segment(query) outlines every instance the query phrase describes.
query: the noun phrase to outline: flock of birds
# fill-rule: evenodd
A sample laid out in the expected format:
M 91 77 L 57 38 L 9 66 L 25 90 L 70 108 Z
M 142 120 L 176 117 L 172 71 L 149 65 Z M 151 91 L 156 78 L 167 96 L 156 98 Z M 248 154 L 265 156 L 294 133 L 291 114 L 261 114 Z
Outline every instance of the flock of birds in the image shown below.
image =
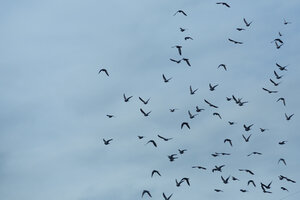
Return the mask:
M 252 169 L 238 169 L 238 171 L 246 173 L 250 175 L 250 179 L 246 180 L 247 186 L 240 189 L 240 192 L 245 193 L 250 191 L 251 187 L 256 187 L 260 186 L 261 192 L 268 194 L 272 193 L 272 181 L 268 182 L 262 182 L 258 183 L 255 179 L 255 174 Z M 272 85 L 267 87 L 262 87 L 263 90 L 270 94 L 274 94 L 278 93 L 277 87 L 281 84 L 280 80 L 284 77 L 284 74 L 279 74 L 288 71 L 288 65 L 283 66 L 283 65 L 276 63 L 275 64 L 278 70 L 273 70 L 274 77 L 270 78 L 269 80 Z M 210 169 L 212 173 L 221 173 L 220 178 L 223 184 L 228 184 L 235 181 L 243 181 L 235 176 L 224 176 L 222 173 L 223 168 L 228 167 L 224 164 L 220 165 L 215 165 L 214 168 Z M 243 128 L 244 132 L 241 136 L 246 143 L 250 142 L 252 134 L 249 134 L 253 128 L 254 124 L 243 124 Z M 226 101 L 233 102 L 239 106 L 245 106 L 249 101 L 244 101 L 240 98 L 236 97 L 236 95 L 226 96 Z M 212 115 L 217 117 L 221 120 L 223 119 L 220 113 L 217 112 L 218 106 L 206 99 L 203 99 L 204 103 L 214 110 Z M 178 152 L 166 156 L 171 163 L 177 160 L 179 155 L 183 155 L 188 149 L 178 149 Z M 195 106 L 196 108 L 194 112 L 189 110 L 187 111 L 189 119 L 193 119 L 202 112 L 206 108 L 199 108 L 199 106 Z M 180 187 L 183 184 L 190 186 L 190 177 L 184 177 L 179 180 L 175 178 L 175 183 L 176 187 Z M 276 48 L 280 49 L 284 43 L 282 38 L 282 34 L 278 31 L 278 37 L 270 42 L 274 43 Z M 192 67 L 189 58 L 182 57 L 181 59 L 176 59 L 170 58 L 170 61 L 179 64 L 184 61 L 187 66 Z M 251 28 L 252 22 L 243 18 L 243 21 L 246 27 L 239 27 L 235 29 L 238 31 L 244 31 L 248 28 Z M 296 181 L 290 178 L 280 174 L 277 178 L 281 181 L 284 180 L 290 183 L 296 183 Z M 153 112 L 144 108 L 140 108 L 140 112 L 142 116 L 147 117 Z M 141 198 L 152 197 L 151 191 L 144 189 L 141 193 Z M 210 155 L 214 157 L 225 156 L 230 156 L 230 153 L 220 152 L 215 152 Z M 151 144 L 155 149 L 158 145 L 155 139 L 150 139 L 144 144 L 148 145 Z M 208 171 L 208 167 L 197 165 L 195 165 L 190 167 L 193 169 Z M 162 176 L 161 172 L 154 168 L 151 173 L 151 177 Z M 179 56 L 182 56 L 183 48 L 181 45 L 176 45 L 171 47 L 176 48 Z M 182 129 L 186 128 L 191 129 L 190 125 L 187 121 L 183 121 L 180 125 L 181 130 Z M 137 97 L 145 106 L 149 103 L 151 98 L 147 98 Z M 273 101 L 281 102 L 283 106 L 286 106 L 286 99 L 283 97 L 278 97 Z M 181 15 L 184 17 L 188 16 L 186 12 L 182 10 L 179 10 L 174 13 L 174 16 Z M 223 142 L 233 148 L 233 141 L 229 138 L 224 138 Z M 241 45 L 244 43 L 228 37 L 228 41 L 236 45 Z M 165 84 L 172 80 L 172 77 L 168 77 L 164 74 L 162 74 L 162 79 Z M 133 97 L 132 95 L 128 95 L 124 93 L 123 98 L 124 102 L 129 102 Z M 222 63 L 216 67 L 225 71 L 228 70 L 227 64 Z M 215 91 L 219 84 L 213 84 L 209 83 L 209 91 Z M 190 85 L 189 89 L 190 95 L 194 95 L 197 92 L 198 88 L 194 88 Z M 104 74 L 109 77 L 109 73 L 107 69 L 103 68 L 98 71 L 99 74 Z M 166 142 L 172 140 L 172 138 L 165 137 L 161 135 L 157 135 L 158 138 Z M 162 195 L 165 200 L 170 200 L 173 195 L 173 193 L 167 195 L 163 191 Z M 103 138 L 104 145 L 110 145 L 114 138 L 107 139 Z M 246 156 L 263 155 L 263 153 L 261 152 L 253 151 Z M 285 158 L 278 158 L 278 164 L 287 165 Z M 291 120 L 294 115 L 285 113 L 284 116 L 287 121 Z M 231 8 L 229 4 L 225 2 L 218 2 L 215 4 Z M 283 184 L 279 189 L 289 192 L 288 187 Z M 218 192 L 224 192 L 224 189 L 220 188 L 214 188 L 213 191 Z M 233 126 L 238 123 L 233 121 L 228 121 L 228 126 Z M 270 130 L 265 128 L 258 128 L 261 133 Z M 288 142 L 285 140 L 278 142 L 278 145 L 284 145 Z M 138 135 L 138 140 L 144 140 L 146 136 Z M 173 113 L 179 108 L 170 108 L 169 111 Z M 185 36 L 184 40 L 194 40 L 189 36 Z M 180 27 L 180 32 L 185 32 L 187 29 Z M 106 114 L 108 118 L 116 117 L 111 114 Z M 287 25 L 292 23 L 284 20 L 283 24 Z

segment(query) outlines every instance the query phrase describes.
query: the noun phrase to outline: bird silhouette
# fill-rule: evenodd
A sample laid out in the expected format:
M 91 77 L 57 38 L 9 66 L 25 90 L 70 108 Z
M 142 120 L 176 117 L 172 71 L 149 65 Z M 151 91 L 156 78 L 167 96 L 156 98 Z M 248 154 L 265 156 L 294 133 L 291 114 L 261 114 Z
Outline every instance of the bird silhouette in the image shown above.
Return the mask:
M 145 137 L 143 136 L 138 136 L 138 139 L 143 139 Z
M 255 124 L 252 124 L 248 126 L 247 126 L 244 124 L 243 126 L 245 130 L 246 131 L 250 131 L 252 126 Z
M 184 16 L 188 16 L 187 15 L 183 10 L 180 10 L 176 11 L 174 15 L 172 16 L 174 16 L 178 13 L 180 13 L 184 15 Z
M 163 79 L 165 83 L 169 82 L 172 78 L 172 77 L 167 79 L 163 73 L 162 75 Z
M 252 184 L 255 188 L 256 186 L 256 185 L 254 181 L 253 180 L 249 180 L 247 184 L 247 185 Z
M 249 191 L 245 189 L 240 189 L 240 191 L 244 193 Z
M 178 149 L 178 150 L 180 154 L 184 154 L 185 151 L 187 151 L 187 149 Z
M 280 175 L 279 178 L 281 180 L 285 179 L 285 180 L 289 182 L 295 183 L 297 182 L 291 179 L 286 177 L 287 176 Z
M 176 112 L 174 111 L 179 109 L 176 108 L 172 108 L 168 110 L 170 110 L 170 112 Z
M 110 143 L 113 139 L 109 139 L 107 140 L 103 139 L 104 145 L 109 145 Z
M 180 26 L 180 31 L 183 32 L 187 30 L 189 30 L 181 27 Z
M 274 73 L 276 77 L 276 79 L 280 79 L 284 76 L 282 74 L 280 77 L 274 69 Z
M 179 158 L 175 156 L 178 154 L 170 154 L 172 155 L 168 155 L 169 161 L 172 162 L 176 159 L 177 159 Z
M 193 91 L 191 84 L 189 88 L 190 90 L 190 94 L 192 95 L 196 94 L 195 93 L 198 89 L 198 88 L 194 90 Z
M 183 62 L 184 60 L 188 66 L 192 66 L 191 65 L 188 58 L 182 58 Z
M 186 182 L 189 187 L 190 185 L 189 178 L 185 177 L 183 178 L 182 178 L 180 182 L 182 182 L 180 183 Z
M 292 23 L 288 21 L 287 21 L 284 19 L 284 25 L 287 25 Z
M 279 91 L 272 91 L 265 88 L 261 88 L 266 91 L 270 94 L 273 93 L 277 93 Z
M 210 91 L 214 91 L 215 89 L 218 85 L 219 84 L 217 84 L 213 86 L 209 83 L 209 87 Z
M 261 133 L 262 132 L 264 132 L 268 130 L 270 129 L 260 128 Z
M 277 83 L 275 82 L 271 79 L 269 79 L 271 83 L 275 86 L 277 86 L 282 82 Z
M 157 147 L 157 145 L 155 141 L 154 140 L 150 140 L 145 144 L 152 143 L 154 147 Z
M 171 196 L 172 198 L 173 193 L 167 197 L 164 192 L 163 194 L 164 200 L 170 200 Z
M 215 112 L 213 114 L 214 116 L 218 116 L 221 120 L 222 119 L 221 115 L 219 113 Z
M 284 187 L 281 187 L 281 189 L 288 192 L 288 189 Z
M 188 123 L 186 122 L 182 122 L 181 126 L 181 130 L 185 125 L 189 130 L 190 128 L 190 127 Z
M 126 97 L 125 93 L 123 94 L 124 102 L 128 102 L 133 96 Z
M 277 40 L 276 42 L 275 40 L 276 49 L 280 49 L 282 47 L 283 43 L 278 44 Z
M 229 41 L 235 44 L 243 44 L 243 42 L 238 41 L 228 38 Z
M 150 116 L 148 115 L 152 112 L 150 111 L 146 113 L 141 107 L 140 110 L 145 117 Z
M 207 168 L 200 166 L 192 166 L 192 168 L 194 168 L 206 170 Z
M 233 176 L 231 176 L 233 181 L 239 181 L 239 179 Z
M 222 172 L 222 168 L 226 166 L 225 165 L 217 166 L 215 164 L 215 168 L 212 169 L 212 173 L 213 172 L 217 171 Z
M 242 133 L 243 139 L 244 137 L 245 142 L 249 142 L 249 140 L 252 134 L 251 134 L 246 138 Z
M 232 146 L 232 142 L 231 139 L 226 138 L 224 141 L 225 144 L 227 141 L 230 145 L 231 146 Z
M 243 20 L 246 26 L 249 27 L 251 25 L 252 21 L 248 23 L 244 17 Z
M 218 189 L 214 189 L 214 191 L 219 192 L 223 192 L 223 190 Z
M 162 136 L 158 135 L 157 134 L 158 137 L 165 141 L 169 141 L 170 140 L 174 138 L 166 138 Z
M 102 69 L 99 70 L 98 74 L 101 74 L 99 73 L 104 72 L 108 77 L 109 75 L 107 69 L 102 68 Z
M 189 110 L 188 109 L 189 118 L 192 119 L 196 116 L 199 114 L 194 114 L 193 116 Z
M 228 121 L 229 125 L 233 125 L 237 122 Z
M 286 163 L 285 159 L 281 158 L 278 160 L 278 165 L 281 161 L 285 166 L 286 164 Z
M 183 39 L 185 40 L 193 40 L 193 38 L 189 36 L 188 36 Z
M 228 184 L 228 183 L 230 176 L 229 176 L 225 179 L 222 175 L 221 178 L 224 184 Z
M 286 103 L 284 98 L 282 97 L 280 98 L 278 98 L 277 102 L 280 101 L 282 101 L 283 105 L 286 106 Z
M 293 114 L 289 115 L 289 116 L 285 113 L 286 120 L 288 121 L 295 115 Z
M 254 175 L 254 174 L 251 170 L 245 169 L 239 169 L 239 171 L 244 171 L 252 175 Z
M 178 64 L 182 61 L 181 60 L 177 60 L 170 58 L 170 61 L 174 62 Z
M 281 44 L 285 43 L 279 38 L 277 38 L 272 41 L 271 42 L 271 43 L 276 42 L 283 43 Z
M 179 55 L 183 55 L 182 54 L 181 50 L 182 46 L 178 45 L 171 47 L 173 48 L 177 48 L 178 50 Z
M 204 100 L 205 104 L 206 103 L 211 107 L 218 108 L 218 107 L 212 104 L 205 99 Z
M 236 30 L 241 31 L 246 30 L 243 28 L 236 28 Z
M 287 141 L 281 141 L 277 144 L 282 145 L 286 144 Z
M 279 70 L 283 71 L 287 71 L 287 66 L 289 65 L 283 66 L 279 65 L 281 64 L 276 63 L 276 65 L 279 69 Z
M 262 153 L 258 152 L 253 152 L 249 154 L 246 156 L 250 156 L 254 154 L 255 155 L 262 155 Z
M 151 176 L 152 178 L 155 173 L 160 176 L 161 176 L 161 175 L 158 170 L 154 170 L 151 172 Z
M 150 197 L 152 197 L 150 192 L 147 190 L 143 190 L 142 195 L 142 199 L 145 194 L 146 194 Z
M 230 8 L 230 5 L 228 3 L 224 2 L 217 2 L 216 4 L 224 5 L 225 6 L 229 8 Z
M 107 114 L 106 116 L 109 118 L 116 117 L 113 115 Z
M 139 100 L 143 102 L 143 104 L 146 104 L 144 105 L 148 104 L 148 103 L 150 99 L 149 97 L 146 101 L 140 97 L 139 96 Z
M 197 105 L 196 108 L 196 112 L 200 112 L 205 110 L 206 109 L 199 108 Z
M 218 68 L 223 67 L 226 72 L 227 70 L 227 68 L 225 64 L 222 64 L 218 65 Z

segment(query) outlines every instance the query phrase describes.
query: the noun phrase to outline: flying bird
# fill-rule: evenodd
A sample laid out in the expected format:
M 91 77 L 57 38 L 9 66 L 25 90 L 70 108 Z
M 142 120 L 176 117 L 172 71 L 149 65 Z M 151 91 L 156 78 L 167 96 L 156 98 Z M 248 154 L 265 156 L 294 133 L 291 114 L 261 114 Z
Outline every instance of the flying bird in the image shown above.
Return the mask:
M 277 93 L 279 91 L 272 91 L 265 88 L 261 88 L 266 91 L 270 94 L 273 93 Z
M 152 178 L 155 173 L 160 176 L 161 176 L 161 175 L 158 170 L 153 170 L 151 174 L 151 176 Z
M 285 159 L 281 158 L 278 160 L 278 165 L 281 161 L 285 166 L 286 164 Z
M 216 4 L 224 5 L 225 6 L 229 8 L 230 8 L 230 5 L 228 3 L 224 2 L 217 2 Z
M 283 71 L 287 71 L 286 67 L 289 65 L 283 66 L 279 65 L 281 64 L 276 63 L 276 65 L 279 69 L 279 70 Z
M 235 44 L 243 44 L 243 42 L 241 42 L 228 38 L 229 41 L 234 43 Z
M 218 65 L 218 68 L 223 67 L 226 72 L 227 70 L 226 65 L 225 64 L 222 64 Z
M 268 130 L 270 129 L 260 128 L 261 133 L 262 132 L 264 132 Z
M 262 155 L 262 153 L 258 152 L 253 152 L 249 154 L 246 156 L 250 156 L 254 154 L 257 155 Z
M 251 25 L 252 21 L 248 23 L 244 17 L 243 20 L 246 26 L 249 27 Z
M 182 130 L 183 126 L 186 126 L 189 130 L 190 128 L 190 127 L 188 123 L 186 122 L 182 122 L 181 127 Z
M 104 72 L 108 77 L 109 75 L 107 69 L 102 68 L 102 69 L 99 70 L 98 74 L 101 74 L 99 73 Z
M 271 83 L 275 86 L 277 86 L 282 82 L 277 83 L 275 82 L 271 79 L 269 79 Z
M 164 192 L 163 194 L 164 200 L 170 200 L 171 196 L 172 198 L 173 193 L 167 197 Z
M 240 191 L 244 193 L 244 192 L 248 192 L 248 190 L 244 189 L 240 189 Z
M 284 187 L 281 187 L 281 189 L 288 192 L 288 189 Z
M 149 97 L 146 101 L 140 97 L 139 96 L 139 100 L 143 102 L 143 104 L 146 104 L 144 105 L 148 104 L 148 103 L 150 99 Z
M 175 156 L 178 154 L 170 154 L 172 155 L 168 155 L 169 161 L 172 162 L 176 159 L 177 159 L 179 158 Z
M 143 139 L 145 137 L 143 136 L 138 136 L 138 139 Z
M 221 115 L 219 113 L 215 112 L 213 114 L 214 116 L 218 116 L 221 120 L 222 119 Z
M 226 138 L 224 141 L 225 144 L 227 141 L 230 145 L 231 146 L 232 146 L 232 142 L 231 139 Z
M 172 16 L 174 16 L 178 13 L 180 13 L 184 15 L 184 16 L 188 16 L 187 15 L 183 10 L 180 10 L 176 11 L 174 15 Z
M 284 19 L 284 25 L 287 25 L 292 23 L 290 22 L 289 22 Z
M 172 78 L 172 77 L 167 79 L 163 73 L 162 75 L 163 79 L 165 83 L 169 82 Z
M 145 144 L 152 143 L 154 147 L 157 147 L 157 145 L 155 141 L 154 140 L 150 140 Z
M 150 111 L 146 113 L 141 107 L 140 110 L 145 117 L 150 116 L 148 115 L 152 112 Z
M 180 31 L 183 32 L 187 30 L 187 29 L 180 27 Z
M 199 114 L 194 114 L 193 116 L 189 110 L 188 109 L 189 118 L 192 119 L 196 116 Z
M 111 118 L 115 116 L 113 115 L 107 114 L 106 116 L 109 118 Z
M 125 93 L 123 94 L 124 102 L 128 102 L 133 96 L 126 97 Z
M 209 87 L 210 91 L 214 91 L 215 89 L 218 85 L 219 84 L 214 85 L 214 86 L 209 83 Z
M 152 197 L 150 192 L 147 190 L 143 190 L 142 195 L 142 199 L 145 194 L 146 194 L 150 197 Z
M 283 43 L 278 44 L 277 41 L 275 41 L 276 49 L 280 49 L 283 44 Z
M 179 110 L 177 108 L 168 109 L 171 111 L 169 112 L 175 112 L 175 110 Z
M 185 40 L 193 40 L 193 38 L 189 36 L 188 36 L 183 39 Z
M 218 107 L 212 104 L 205 99 L 204 98 L 205 103 L 206 103 L 211 107 L 218 108 Z
M 230 176 L 228 176 L 225 180 L 223 176 L 221 176 L 221 178 L 224 184 L 228 184 L 228 183 Z
M 280 79 L 284 76 L 282 74 L 280 77 L 274 69 L 274 73 L 276 77 L 276 79 Z
M 256 185 L 254 181 L 253 180 L 249 180 L 247 184 L 247 185 L 252 184 L 255 188 L 256 186 Z
M 182 182 L 180 183 L 186 182 L 189 187 L 190 185 L 189 178 L 185 177 L 183 178 L 182 178 L 180 182 Z
M 281 141 L 277 144 L 282 145 L 286 144 L 287 141 Z
M 243 139 L 244 137 L 245 142 L 249 142 L 249 140 L 252 134 L 251 134 L 246 138 L 242 133 Z
M 170 61 L 174 62 L 178 64 L 182 61 L 181 60 L 177 60 L 170 58 Z
M 239 179 L 233 176 L 231 176 L 233 181 L 239 181 Z
M 191 84 L 189 88 L 190 90 L 190 94 L 192 95 L 196 94 L 195 93 L 198 89 L 198 88 L 194 90 L 193 91 Z
M 183 150 L 179 149 L 178 150 L 180 154 L 184 154 L 185 151 L 187 151 L 187 149 L 181 149 Z
M 236 28 L 236 30 L 241 31 L 246 30 L 243 28 Z
M 251 171 L 247 169 L 239 169 L 239 171 L 244 171 L 252 175 L 253 175 L 255 174 Z
M 234 125 L 235 123 L 236 122 L 228 121 L 229 125 Z
M 109 139 L 107 140 L 103 139 L 104 145 L 109 145 L 110 143 L 113 139 Z
M 158 135 L 157 134 L 158 137 L 165 141 L 169 141 L 170 140 L 174 138 L 166 138 L 162 136 Z
M 182 46 L 178 45 L 171 47 L 173 48 L 177 48 L 178 50 L 179 55 L 183 55 L 182 54 L 181 50 Z
M 295 183 L 297 182 L 293 180 L 282 175 L 280 175 L 279 178 L 281 180 L 285 179 L 285 180 L 289 182 Z
M 199 108 L 197 105 L 196 108 L 196 112 L 200 112 L 205 110 L 206 109 Z
M 277 102 L 280 101 L 282 101 L 284 106 L 286 106 L 285 99 L 282 97 L 278 99 Z
M 191 168 L 194 168 L 206 170 L 206 168 L 201 166 L 194 166 Z
M 191 65 L 189 61 L 189 59 L 185 58 L 182 58 L 183 62 L 184 60 L 188 66 L 192 66 Z
M 222 165 L 220 166 L 215 166 L 214 170 L 213 168 L 212 171 L 213 172 L 217 171 L 222 172 L 222 168 L 226 165 Z
M 219 192 L 224 192 L 222 190 L 218 189 L 214 189 L 214 191 Z
M 289 116 L 285 113 L 286 120 L 288 121 L 295 115 L 293 114 L 289 115 Z
M 255 124 L 252 124 L 248 126 L 247 126 L 244 124 L 243 126 L 245 130 L 246 131 L 250 131 L 252 126 Z

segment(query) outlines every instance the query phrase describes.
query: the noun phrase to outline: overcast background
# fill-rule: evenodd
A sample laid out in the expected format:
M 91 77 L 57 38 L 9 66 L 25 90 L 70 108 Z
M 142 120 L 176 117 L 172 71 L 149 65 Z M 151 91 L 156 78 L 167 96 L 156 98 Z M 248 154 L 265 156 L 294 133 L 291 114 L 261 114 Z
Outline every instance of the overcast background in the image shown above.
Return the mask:
M 35 0 L 21 1 L 0 1 L 0 198 L 7 200 L 27 199 L 32 200 L 86 200 L 141 199 L 142 190 L 146 189 L 150 191 L 154 199 L 163 199 L 162 193 L 173 194 L 172 199 L 273 199 L 299 199 L 300 164 L 299 157 L 299 89 L 299 14 L 300 4 L 299 0 L 245 1 L 231 0 L 229 8 L 208 0 L 202 1 L 191 0 L 159 1 L 133 0 L 127 1 L 65 0 L 39 1 Z M 174 45 L 182 45 L 183 57 L 189 58 L 192 66 L 188 67 L 184 62 L 178 64 L 171 62 L 170 58 L 181 59 Z M 225 99 L 233 94 L 250 102 L 241 107 Z M 167 155 L 177 152 L 177 148 L 187 148 L 186 152 L 173 162 L 169 162 Z M 282 82 L 277 88 L 272 85 L 268 78 L 275 80 L 273 70 L 283 75 Z M 175 178 L 190 177 L 191 187 L 183 184 L 178 189 L 175 185 Z M 222 183 L 220 176 L 233 175 L 241 180 L 236 182 L 231 181 L 226 185 Z M 260 187 L 260 182 L 267 184 L 272 181 L 272 194 L 264 194 Z M 195 105 L 206 109 L 193 119 L 189 119 L 187 111 L 195 112 Z M 279 50 L 271 41 L 277 37 L 280 30 L 284 44 Z M 295 180 L 297 184 L 278 180 L 280 174 Z M 229 152 L 231 156 L 211 157 L 213 152 Z M 245 167 L 255 172 L 255 177 L 237 170 Z M 152 169 L 158 169 L 163 176 L 150 178 Z M 215 165 L 226 165 L 221 172 L 210 172 Z M 179 129 L 182 121 L 188 121 L 192 129 Z M 203 102 L 204 98 L 220 107 L 215 109 L 209 107 Z M 288 66 L 288 71 L 284 72 L 278 70 L 275 63 Z M 174 138 L 166 143 L 158 138 L 157 134 Z M 123 100 L 123 92 L 134 97 L 126 104 Z M 245 132 L 242 124 L 254 124 L 250 132 Z M 162 73 L 173 78 L 169 83 L 163 83 Z M 243 45 L 233 45 L 227 38 L 243 41 Z M 149 139 L 154 139 L 159 147 L 145 145 Z M 188 16 L 172 15 L 179 9 L 184 10 Z M 209 91 L 208 83 L 219 84 L 215 91 Z M 189 93 L 189 85 L 199 90 L 192 97 Z M 268 94 L 261 87 L 280 91 L 276 94 Z M 148 118 L 141 115 L 140 108 L 151 112 Z M 243 142 L 242 134 L 252 135 L 248 143 Z M 139 98 L 151 98 L 148 105 L 143 105 Z M 275 101 L 280 97 L 285 97 L 287 106 Z M 257 188 L 246 185 L 251 178 L 256 182 Z M 97 73 L 102 68 L 106 68 L 111 76 Z M 223 143 L 224 138 L 232 139 L 233 147 Z M 228 71 L 216 68 L 221 63 L 226 63 Z M 114 138 L 110 145 L 103 145 L 103 139 Z M 243 21 L 244 17 L 253 23 L 247 29 Z M 253 151 L 260 151 L 263 155 L 245 156 Z M 285 158 L 287 165 L 277 164 L 278 158 Z M 207 170 L 191 169 L 195 165 L 205 166 Z M 286 122 L 284 113 L 296 115 Z M 222 121 L 211 113 L 220 112 Z M 214 188 L 223 189 L 223 193 L 215 193 Z M 238 122 L 233 126 L 228 125 L 228 120 Z M 277 145 L 282 140 L 288 140 L 286 145 Z M 238 32 L 236 27 L 244 27 L 246 31 Z M 191 36 L 194 40 L 185 41 L 184 36 Z M 108 119 L 105 114 L 114 114 L 115 118 Z M 180 32 L 179 27 L 188 28 L 184 33 Z M 262 134 L 258 128 L 270 129 Z M 169 112 L 169 108 L 179 108 L 173 113 Z M 284 26 L 284 18 L 292 23 Z M 248 193 L 241 193 L 239 189 L 248 189 Z M 138 140 L 137 135 L 145 135 L 144 139 Z M 290 192 L 280 190 L 281 186 L 286 187 Z

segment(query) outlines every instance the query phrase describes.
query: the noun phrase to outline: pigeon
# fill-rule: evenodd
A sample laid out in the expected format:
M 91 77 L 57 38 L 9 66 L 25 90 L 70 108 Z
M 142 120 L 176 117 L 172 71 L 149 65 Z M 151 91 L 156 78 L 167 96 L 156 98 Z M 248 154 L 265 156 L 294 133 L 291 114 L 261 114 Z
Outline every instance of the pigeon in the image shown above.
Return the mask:
M 158 137 L 165 141 L 169 141 L 170 140 L 174 138 L 166 138 L 162 136 L 158 135 L 157 134 Z
M 217 84 L 213 86 L 209 83 L 209 87 L 210 91 L 214 91 L 215 89 L 218 85 L 219 84 Z
M 280 101 L 282 101 L 283 105 L 286 106 L 285 99 L 282 97 L 278 99 L 277 102 Z
M 255 188 L 256 186 L 256 185 L 254 181 L 253 180 L 249 180 L 247 184 L 248 185 L 251 183 Z
M 261 88 L 271 94 L 272 93 L 277 93 L 279 91 L 272 91 L 265 88 Z
M 231 147 L 232 145 L 232 141 L 231 140 L 227 138 L 227 139 L 224 140 L 224 143 L 228 142 L 230 145 Z
M 143 190 L 142 195 L 142 199 L 145 194 L 146 194 L 150 197 L 152 197 L 149 191 L 147 190 Z
M 189 61 L 189 59 L 185 58 L 182 58 L 183 62 L 184 60 L 188 66 L 192 66 L 191 65 Z
M 276 79 L 280 79 L 284 76 L 282 74 L 280 77 L 274 69 L 274 73 L 276 77 Z
M 201 166 L 194 166 L 191 168 L 196 168 L 206 170 L 206 168 Z
M 163 73 L 162 75 L 163 79 L 165 83 L 169 82 L 172 78 L 172 77 L 167 79 Z
M 251 25 L 252 21 L 248 23 L 244 17 L 243 20 L 246 26 L 249 27 Z
M 218 67 L 218 68 L 223 67 L 226 72 L 227 70 L 226 65 L 224 64 L 220 64 Z
M 229 41 L 235 44 L 243 44 L 243 42 L 238 41 L 228 38 Z
M 113 115 L 107 114 L 106 116 L 109 118 L 111 118 L 115 116 Z
M 161 176 L 161 175 L 158 170 L 153 170 L 151 174 L 151 176 L 152 178 L 155 173 L 160 176 Z
M 157 145 L 155 141 L 154 140 L 150 140 L 145 144 L 152 143 L 154 147 L 157 147 Z
M 212 104 L 205 99 L 204 98 L 205 103 L 206 103 L 211 107 L 218 108 L 218 107 Z
M 221 115 L 219 113 L 215 112 L 213 114 L 214 116 L 218 116 L 221 120 L 222 119 Z
M 295 115 L 293 114 L 289 115 L 289 116 L 285 113 L 286 120 L 288 121 Z
M 184 154 L 185 151 L 187 151 L 187 149 L 182 149 L 184 150 L 179 149 L 178 150 L 180 154 Z
M 185 40 L 193 40 L 193 38 L 188 36 L 183 39 Z
M 128 102 L 133 96 L 126 97 L 125 93 L 123 94 L 124 102 Z
M 109 139 L 107 140 L 103 139 L 103 141 L 105 145 L 109 145 L 110 143 L 113 139 Z
M 172 162 L 176 159 L 178 159 L 178 157 L 174 157 L 178 154 L 170 154 L 172 155 L 168 155 L 169 161 Z
M 179 55 L 183 55 L 182 54 L 181 50 L 182 46 L 178 45 L 171 47 L 173 48 L 177 48 L 178 50 Z
M 193 91 L 191 84 L 189 88 L 190 90 L 190 94 L 192 95 L 196 94 L 195 93 L 198 89 L 198 88 L 194 90 Z
M 143 102 L 143 104 L 146 104 L 144 105 L 148 104 L 148 103 L 150 99 L 149 97 L 146 101 L 140 97 L 139 96 L 139 100 Z
M 184 15 L 184 16 L 188 16 L 187 15 L 183 10 L 180 10 L 176 11 L 174 15 L 172 16 L 174 16 L 178 13 L 180 13 Z
M 225 179 L 224 179 L 222 175 L 221 178 L 224 184 L 228 184 L 228 183 L 230 176 Z
M 245 130 L 246 131 L 250 131 L 252 126 L 255 124 L 252 124 L 248 126 L 247 126 L 244 124 L 243 126 Z
M 249 142 L 249 140 L 251 136 L 251 134 L 246 138 L 242 133 L 243 139 L 244 137 L 245 142 Z
M 99 70 L 98 74 L 101 74 L 99 73 L 103 72 L 108 76 L 109 76 L 108 72 L 106 71 L 108 70 L 103 68 Z
M 171 196 L 172 198 L 173 193 L 167 197 L 164 192 L 163 194 L 164 200 L 170 200 Z
M 141 107 L 140 110 L 145 117 L 150 116 L 148 115 L 152 112 L 150 111 L 146 113 Z
M 285 159 L 281 158 L 278 160 L 278 165 L 281 161 L 285 166 L 286 164 Z

